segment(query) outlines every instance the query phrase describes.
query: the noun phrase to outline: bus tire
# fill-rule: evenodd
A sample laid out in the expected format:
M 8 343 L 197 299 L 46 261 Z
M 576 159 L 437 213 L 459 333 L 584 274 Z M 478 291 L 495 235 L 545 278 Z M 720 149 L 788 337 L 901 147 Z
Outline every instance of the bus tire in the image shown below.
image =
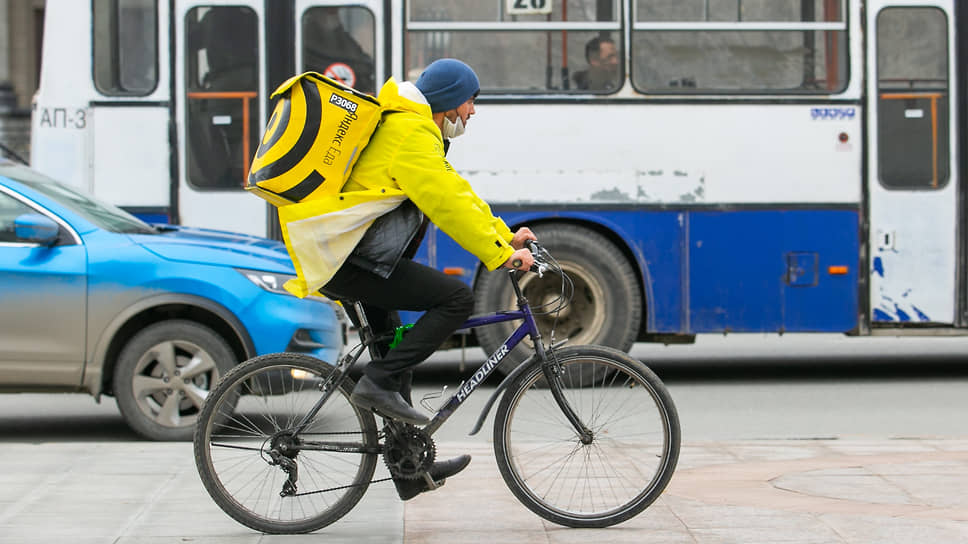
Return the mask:
M 560 275 L 548 273 L 541 279 L 535 274 L 524 274 L 520 283 L 533 310 L 545 345 L 568 339 L 567 345 L 593 344 L 606 346 L 628 352 L 638 335 L 643 313 L 641 292 L 635 271 L 617 246 L 596 232 L 573 224 L 549 223 L 533 227 L 538 240 L 555 258 L 574 284 L 574 295 L 569 305 L 561 310 L 557 317 L 553 311 L 557 307 L 562 287 Z M 505 268 L 490 272 L 483 270 L 475 286 L 475 314 L 516 308 L 516 301 Z M 508 322 L 476 328 L 476 335 L 485 354 L 489 355 L 500 347 L 518 323 Z M 506 375 L 534 351 L 528 337 L 499 364 L 498 370 Z M 554 325 L 554 338 L 550 333 Z

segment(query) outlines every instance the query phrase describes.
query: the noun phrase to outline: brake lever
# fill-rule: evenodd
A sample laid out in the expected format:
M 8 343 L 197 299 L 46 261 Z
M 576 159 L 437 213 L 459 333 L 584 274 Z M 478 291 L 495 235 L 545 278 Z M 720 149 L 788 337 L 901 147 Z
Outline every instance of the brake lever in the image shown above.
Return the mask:
M 552 269 L 544 263 L 538 262 L 539 255 L 543 254 L 544 250 L 533 240 L 526 240 L 525 245 L 531 252 L 537 261 L 530 266 L 529 271 L 535 273 L 540 277 L 543 277 L 544 273 Z M 522 263 L 520 259 L 515 259 L 511 264 L 516 268 L 520 267 Z

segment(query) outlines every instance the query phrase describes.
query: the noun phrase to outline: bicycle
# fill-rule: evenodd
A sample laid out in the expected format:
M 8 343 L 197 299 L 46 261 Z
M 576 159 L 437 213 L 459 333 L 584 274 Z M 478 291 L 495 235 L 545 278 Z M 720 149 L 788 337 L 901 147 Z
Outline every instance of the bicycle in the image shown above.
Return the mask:
M 534 513 L 551 522 L 570 527 L 605 527 L 623 522 L 643 511 L 663 492 L 676 467 L 680 443 L 679 421 L 673 401 L 659 378 L 642 363 L 617 350 L 593 345 L 562 347 L 563 341 L 544 347 L 531 307 L 518 284 L 519 271 L 508 271 L 519 308 L 470 317 L 464 329 L 521 319 L 507 340 L 469 377 L 422 428 L 384 418 L 384 428 L 378 429 L 373 412 L 359 408 L 348 402 L 355 382 L 348 375 L 364 350 L 390 337 L 374 335 L 358 302 L 360 343 L 348 351 L 335 366 L 302 354 L 282 353 L 260 356 L 240 364 L 220 380 L 201 410 L 194 438 L 194 453 L 199 474 L 209 494 L 226 513 L 244 525 L 265 533 L 302 533 L 315 531 L 340 519 L 358 503 L 370 484 L 391 479 L 373 480 L 377 459 L 381 454 L 393 478 L 423 478 L 432 490 L 438 485 L 427 472 L 436 457 L 432 435 L 487 378 L 515 346 L 529 336 L 535 352 L 502 380 L 490 397 L 470 434 L 476 434 L 499 397 L 494 426 L 494 450 L 501 475 L 515 497 Z M 532 243 L 536 273 L 560 272 L 549 252 Z M 562 295 L 554 312 L 563 308 L 568 277 L 562 274 Z

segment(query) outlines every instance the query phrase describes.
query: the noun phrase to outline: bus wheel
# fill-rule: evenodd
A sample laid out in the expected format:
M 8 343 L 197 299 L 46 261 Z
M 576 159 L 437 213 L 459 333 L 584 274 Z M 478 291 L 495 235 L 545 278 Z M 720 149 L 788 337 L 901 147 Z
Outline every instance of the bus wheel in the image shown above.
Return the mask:
M 624 255 L 615 245 L 598 233 L 575 225 L 557 223 L 539 225 L 533 229 L 539 241 L 557 260 L 574 285 L 574 295 L 569 304 L 563 299 L 561 276 L 549 273 L 540 278 L 535 274 L 523 275 L 520 282 L 525 295 L 533 309 L 545 346 L 567 339 L 567 345 L 597 344 L 627 351 L 631 348 L 638 334 L 642 318 L 642 301 L 636 274 Z M 475 314 L 516 307 L 516 301 L 505 268 L 483 273 L 477 281 Z M 476 335 L 486 355 L 500 347 L 518 323 L 512 322 L 476 328 Z M 532 352 L 531 339 L 526 339 L 501 362 L 499 370 L 506 375 Z M 568 305 L 555 312 L 561 303 Z

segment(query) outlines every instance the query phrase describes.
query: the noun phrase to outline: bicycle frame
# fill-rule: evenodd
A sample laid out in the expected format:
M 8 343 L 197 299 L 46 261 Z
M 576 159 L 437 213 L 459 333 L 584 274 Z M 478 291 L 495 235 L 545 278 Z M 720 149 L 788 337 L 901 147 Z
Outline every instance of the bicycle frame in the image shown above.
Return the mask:
M 519 319 L 524 321 L 510 335 L 458 389 L 438 411 L 423 430 L 431 436 L 494 371 L 502 360 L 526 337 L 531 336 L 535 353 L 523 362 L 500 383 L 483 409 L 475 426 L 469 434 L 474 435 L 479 431 L 492 405 L 508 385 L 522 372 L 532 365 L 537 356 L 554 398 L 568 420 L 582 439 L 590 441 L 591 433 L 579 419 L 565 399 L 561 391 L 560 375 L 548 363 L 546 351 L 541 341 L 541 335 L 529 304 L 521 291 L 516 271 L 511 270 L 509 275 L 517 300 L 518 310 L 504 310 L 469 318 L 460 328 L 470 328 L 495 324 Z M 335 378 L 329 387 L 324 389 L 324 394 L 296 427 L 293 434 L 298 434 L 312 419 L 329 397 L 339 386 L 364 350 L 378 339 L 372 335 L 361 307 L 356 302 L 356 310 L 361 321 L 360 328 L 363 342 L 343 359 L 338 367 Z M 323 443 L 307 442 L 302 444 L 301 449 L 324 449 Z
M 431 436 L 457 409 L 493 372 L 504 358 L 527 336 L 531 336 L 535 350 L 535 355 L 543 364 L 547 360 L 540 333 L 528 302 L 521 292 L 515 272 L 509 272 L 518 300 L 519 310 L 500 311 L 480 316 L 471 317 L 460 328 L 469 328 L 490 325 L 520 319 L 524 321 L 510 335 L 504 343 L 491 354 L 486 360 L 458 389 L 437 412 L 428 425 L 423 428 Z M 496 394 L 482 412 L 481 419 L 485 418 Z M 525 363 L 530 363 L 534 358 L 528 358 Z M 495 393 L 503 389 L 499 387 Z M 523 362 L 522 367 L 526 366 Z

